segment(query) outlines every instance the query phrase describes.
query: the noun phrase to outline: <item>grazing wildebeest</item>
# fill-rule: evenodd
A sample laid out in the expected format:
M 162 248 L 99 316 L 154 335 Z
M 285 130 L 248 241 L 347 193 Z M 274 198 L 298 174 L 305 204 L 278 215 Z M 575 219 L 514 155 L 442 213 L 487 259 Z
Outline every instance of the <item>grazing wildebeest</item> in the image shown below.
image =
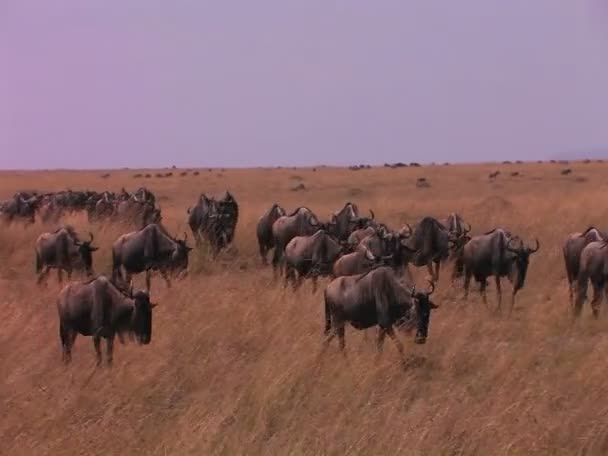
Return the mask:
M 71 351 L 78 333 L 84 336 L 92 336 L 97 359 L 97 366 L 101 365 L 102 357 L 100 344 L 102 337 L 106 339 L 107 348 L 106 359 L 108 365 L 112 365 L 114 336 L 118 335 L 120 341 L 124 344 L 124 334 L 134 336 L 140 344 L 149 344 L 152 336 L 152 309 L 157 305 L 150 303 L 148 294 L 142 291 L 134 293 L 124 291 L 105 277 L 101 276 L 87 282 L 73 282 L 66 285 L 61 291 L 57 300 L 57 305 L 59 317 L 59 331 L 62 348 L 62 361 L 67 364 L 71 361 Z
M 606 235 L 596 228 L 592 226 L 582 233 L 571 233 L 567 238 L 563 247 L 563 254 L 567 276 L 570 303 L 573 304 L 577 277 L 579 273 L 580 260 L 580 256 L 585 246 L 592 242 L 606 240 Z
M 587 296 L 587 291 L 588 281 L 591 280 L 594 293 L 591 304 L 593 315 L 596 319 L 599 315 L 599 311 L 602 299 L 602 292 L 608 299 L 608 289 L 606 285 L 608 281 L 608 241 L 603 240 L 590 242 L 584 247 L 580 255 L 579 269 L 576 288 L 576 299 L 573 311 L 573 315 L 576 317 L 580 316 L 583 304 Z
M 187 273 L 189 251 L 193 250 L 186 243 L 187 236 L 184 232 L 184 240 L 178 240 L 169 235 L 165 229 L 159 224 L 151 224 L 140 230 L 120 236 L 114 243 L 112 249 L 113 273 L 112 278 L 117 281 L 120 276 L 124 282 L 129 283 L 132 275 L 146 271 L 146 291 L 150 292 L 151 271 L 159 271 L 167 283 L 167 287 L 171 287 L 169 273 L 182 277 Z M 121 274 L 121 267 L 125 274 Z
M 313 294 L 317 290 L 317 278 L 320 276 L 326 276 L 331 273 L 332 267 L 337 258 L 341 255 L 343 248 L 338 239 L 329 234 L 325 230 L 320 230 L 310 236 L 297 236 L 291 239 L 285 248 L 284 256 L 285 266 L 285 284 L 291 281 L 293 285 L 294 289 L 300 286 L 303 278 L 308 276 L 312 278 L 313 284 Z
M 69 280 L 73 270 L 85 272 L 89 276 L 93 275 L 92 258 L 92 253 L 99 249 L 91 245 L 94 238 L 92 233 L 89 233 L 90 237 L 89 241 L 80 241 L 72 226 L 67 225 L 58 229 L 52 233 L 44 233 L 39 236 L 36 241 L 35 253 L 36 257 L 36 271 L 39 283 L 47 276 L 51 268 L 57 268 L 58 280 L 60 284 L 62 281 L 62 271 L 66 270 Z
M 400 282 L 392 269 L 388 267 L 380 267 L 361 275 L 340 277 L 332 281 L 325 290 L 324 296 L 325 318 L 325 346 L 337 335 L 339 339 L 339 346 L 343 351 L 345 347 L 345 325 L 348 321 L 355 329 L 359 330 L 379 326 L 377 345 L 378 351 L 382 350 L 384 339 L 387 334 L 395 343 L 404 362 L 404 349 L 394 333 L 393 324 L 408 331 L 416 327 L 415 343 L 420 344 L 426 343 L 431 314 L 431 310 L 438 308 L 429 298 L 434 290 L 433 284 L 428 292 L 418 291 L 413 287 L 409 290 Z
M 498 299 L 498 309 L 501 309 L 502 294 L 500 281 L 501 277 L 507 277 L 513 286 L 509 315 L 514 307 L 515 295 L 524 285 L 529 264 L 530 255 L 538 251 L 540 246 L 536 238 L 536 248 L 525 247 L 523 242 L 506 230 L 499 228 L 482 235 L 474 236 L 463 248 L 463 259 L 465 279 L 464 287 L 465 291 L 465 300 L 468 296 L 469 285 L 472 277 L 480 284 L 480 292 L 487 307 L 486 289 L 488 277 L 495 276 Z
M 296 236 L 309 236 L 313 234 L 321 228 L 321 224 L 315 214 L 309 209 L 305 207 L 299 207 L 290 214 L 278 218 L 272 226 L 272 232 L 275 246 L 273 254 L 272 264 L 276 276 L 277 272 L 282 272 L 284 250 L 287 244 Z
M 453 241 L 455 237 L 445 226 L 433 217 L 424 217 L 416 226 L 407 246 L 417 251 L 413 257 L 412 262 L 416 267 L 426 266 L 434 281 L 438 280 L 441 263 L 449 257 L 450 245 Z M 432 266 L 435 263 L 435 271 Z
M 354 204 L 348 201 L 341 210 L 332 214 L 329 223 L 330 233 L 340 240 L 346 240 L 354 230 L 364 228 L 374 221 L 375 217 L 374 213 L 370 210 L 371 218 L 364 218 L 360 217 L 358 207 Z
M 268 265 L 267 258 L 267 254 L 274 246 L 274 239 L 272 233 L 272 226 L 277 219 L 287 214 L 286 212 L 279 204 L 275 203 L 258 221 L 256 231 L 260 255 L 264 265 Z

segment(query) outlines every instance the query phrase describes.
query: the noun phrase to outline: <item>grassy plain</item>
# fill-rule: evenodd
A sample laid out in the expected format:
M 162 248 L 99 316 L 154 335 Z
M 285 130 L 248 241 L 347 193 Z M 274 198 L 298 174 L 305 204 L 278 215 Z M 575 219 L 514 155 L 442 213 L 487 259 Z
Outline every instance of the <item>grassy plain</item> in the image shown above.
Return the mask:
M 571 324 L 561 250 L 565 235 L 593 224 L 603 229 L 608 218 L 608 163 L 572 163 L 573 174 L 562 177 L 559 164 L 472 165 L 350 171 L 332 168 L 302 169 L 200 170 L 200 174 L 162 178 L 132 178 L 143 170 L 98 171 L 0 172 L 0 199 L 9 198 L 16 190 L 103 189 L 134 189 L 144 184 L 157 194 L 167 228 L 178 235 L 186 231 L 186 209 L 203 191 L 218 194 L 228 188 L 241 204 L 235 252 L 225 254 L 214 264 L 202 253 L 193 252 L 190 277 L 168 290 L 160 277 L 153 278 L 152 298 L 160 303 L 154 315 L 152 343 L 145 347 L 117 344 L 113 369 L 95 368 L 92 342 L 87 338 L 77 339 L 72 366 L 61 364 L 55 298 L 60 288 L 53 273 L 46 288 L 35 287 L 33 246 L 36 236 L 55 227 L 37 224 L 26 229 L 16 225 L 0 229 L 0 454 L 48 455 L 317 454 L 507 455 L 520 454 L 608 454 L 608 322 L 604 316 L 594 322 L 587 306 L 579 323 Z M 356 202 L 363 212 L 372 207 L 379 219 L 394 227 L 431 215 L 443 218 L 453 210 L 462 214 L 477 234 L 502 225 L 541 245 L 540 252 L 533 256 L 526 286 L 510 319 L 488 314 L 476 292 L 467 304 L 462 301 L 462 289 L 449 286 L 449 269 L 444 267 L 435 300 L 442 307 L 433 314 L 426 347 L 405 340 L 407 352 L 425 361 L 405 372 L 401 369 L 394 346 L 388 341 L 383 356 L 376 362 L 374 344 L 353 329 L 347 329 L 348 360 L 342 359 L 335 344 L 319 359 L 323 325 L 322 291 L 312 296 L 309 283 L 296 294 L 273 281 L 270 269 L 261 267 L 255 239 L 255 221 L 275 200 L 289 210 L 306 204 L 324 219 L 348 201 Z M 92 231 L 101 249 L 94 260 L 97 273 L 109 272 L 111 243 L 122 231 L 116 226 L 88 225 L 85 214 L 67 218 L 80 231 Z M 431 188 L 416 189 L 417 177 L 429 178 Z M 496 169 L 502 172 L 492 183 L 487 175 Z M 307 190 L 295 192 L 289 189 L 303 182 Z M 494 286 L 489 285 L 490 304 L 495 303 Z M 416 272 L 421 286 L 425 270 Z

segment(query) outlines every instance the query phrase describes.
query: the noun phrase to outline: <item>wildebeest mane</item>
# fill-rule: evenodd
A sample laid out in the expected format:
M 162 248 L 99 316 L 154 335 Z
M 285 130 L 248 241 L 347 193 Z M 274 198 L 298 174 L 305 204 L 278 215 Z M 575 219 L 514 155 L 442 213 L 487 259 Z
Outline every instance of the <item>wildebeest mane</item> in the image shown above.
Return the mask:
M 309 208 L 304 206 L 301 206 L 297 208 L 289 214 L 288 213 L 288 217 L 291 217 L 296 215 L 301 209 L 305 209 L 312 213 L 312 212 Z

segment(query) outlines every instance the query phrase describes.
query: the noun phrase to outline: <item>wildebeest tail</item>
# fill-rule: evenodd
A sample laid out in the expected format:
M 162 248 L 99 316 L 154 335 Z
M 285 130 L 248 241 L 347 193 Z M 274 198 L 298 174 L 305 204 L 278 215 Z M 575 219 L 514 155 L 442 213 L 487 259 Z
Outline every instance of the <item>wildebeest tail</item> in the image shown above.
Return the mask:
M 35 263 L 36 273 L 38 274 L 41 272 L 42 268 L 42 260 L 38 250 L 35 250 Z

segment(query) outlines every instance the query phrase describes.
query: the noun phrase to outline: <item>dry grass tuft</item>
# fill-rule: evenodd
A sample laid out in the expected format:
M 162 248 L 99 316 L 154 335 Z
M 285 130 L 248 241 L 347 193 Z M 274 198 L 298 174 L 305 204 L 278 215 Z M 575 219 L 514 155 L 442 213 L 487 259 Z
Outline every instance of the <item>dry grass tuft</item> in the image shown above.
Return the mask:
M 411 195 L 401 173 L 388 168 L 373 168 L 355 178 L 348 169 L 299 170 L 310 190 L 297 194 L 285 188 L 293 170 L 228 170 L 220 180 L 211 175 L 203 185 L 196 179 L 153 179 L 145 182 L 162 200 L 164 224 L 176 234 L 187 230 L 186 210 L 202 191 L 216 195 L 229 188 L 241 205 L 235 249 L 212 262 L 206 252 L 193 252 L 190 277 L 168 290 L 160 278 L 153 278 L 153 299 L 161 304 L 155 311 L 152 343 L 146 347 L 117 344 L 113 369 L 95 369 L 91 339 L 78 338 L 72 366 L 61 365 L 55 299 L 60 288 L 51 274 L 48 288 L 35 288 L 33 247 L 36 236 L 56 226 L 11 227 L 0 229 L 0 291 L 3 319 L 0 334 L 0 401 L 4 413 L 0 425 L 1 454 L 69 455 L 74 454 L 222 454 L 226 455 L 275 454 L 449 454 L 512 455 L 516 454 L 599 455 L 608 452 L 607 412 L 608 320 L 592 321 L 588 307 L 581 321 L 571 325 L 560 247 L 567 233 L 605 223 L 608 212 L 596 208 L 606 193 L 604 164 L 585 169 L 592 186 L 564 185 L 550 164 L 529 164 L 527 174 L 545 178 L 503 180 L 500 190 L 481 180 L 493 170 L 492 165 L 434 167 L 432 189 Z M 503 225 L 529 239 L 539 237 L 542 250 L 532 258 L 526 286 L 510 319 L 489 314 L 475 294 L 464 304 L 460 287 L 450 287 L 448 268 L 443 270 L 436 301 L 442 307 L 433 315 L 428 344 L 420 348 L 402 335 L 412 366 L 404 373 L 391 343 L 377 361 L 373 342 L 349 327 L 347 334 L 348 359 L 341 358 L 335 345 L 319 358 L 323 325 L 321 291 L 313 296 L 308 285 L 295 294 L 273 282 L 271 270 L 261 267 L 254 238 L 257 218 L 276 200 L 289 211 L 302 204 L 313 208 L 322 219 L 341 207 L 355 189 L 360 210 L 374 209 L 379 220 L 396 227 L 426 215 L 443 216 L 458 210 L 478 233 Z M 67 188 L 116 189 L 131 187 L 133 172 L 114 170 L 110 181 L 101 180 L 96 172 L 67 172 L 1 173 L 0 200 L 36 182 L 39 191 Z M 88 225 L 84 214 L 65 219 L 79 231 L 94 231 L 96 244 L 102 247 L 95 259 L 97 272 L 110 272 L 110 246 L 122 230 L 114 225 Z M 493 280 L 489 290 L 490 303 L 494 302 Z M 423 170 L 409 169 L 413 179 Z M 417 271 L 420 284 L 425 271 Z

